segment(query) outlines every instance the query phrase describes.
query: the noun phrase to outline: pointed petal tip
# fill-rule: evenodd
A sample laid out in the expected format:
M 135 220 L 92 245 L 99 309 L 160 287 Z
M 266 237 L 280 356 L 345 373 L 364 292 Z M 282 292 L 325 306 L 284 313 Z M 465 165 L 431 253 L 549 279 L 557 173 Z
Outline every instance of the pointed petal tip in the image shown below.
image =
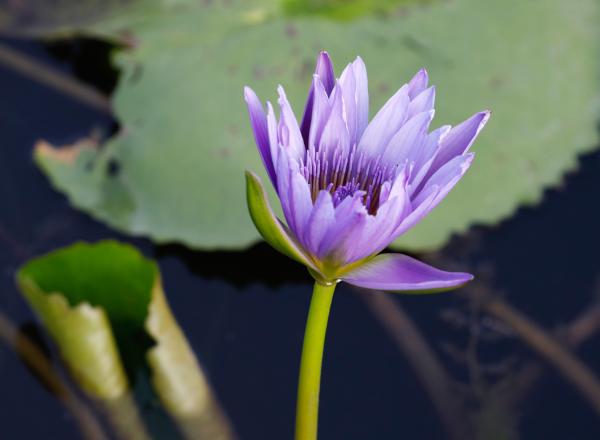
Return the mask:
M 464 176 L 468 170 L 471 166 L 475 157 L 475 152 L 471 152 L 465 155 L 465 159 L 461 165 L 460 166 L 461 172 L 461 176 Z
M 321 51 L 318 55 L 314 74 L 319 78 L 328 94 L 330 93 L 335 79 L 335 75 L 332 61 L 327 51 Z
M 474 275 L 464 272 L 451 272 L 454 276 L 454 284 L 446 289 L 457 289 L 462 287 L 473 280 L 474 279 Z
M 329 54 L 326 50 L 321 50 L 323 51 L 320 51 L 318 56 L 317 59 L 317 65 L 319 65 L 321 63 L 327 63 L 324 65 L 332 64 L 331 58 Z
M 429 81 L 428 71 L 424 68 L 422 68 L 411 78 L 407 85 L 409 86 L 409 94 L 412 100 L 417 96 L 423 91 L 427 88 Z
M 258 174 L 250 170 L 246 169 L 244 172 L 245 176 L 246 185 L 255 185 L 263 191 L 265 191 L 265 188 L 261 178 Z
M 464 272 L 448 272 L 453 275 L 453 279 L 449 283 L 447 286 L 438 288 L 440 292 L 443 291 L 461 288 L 473 280 L 474 276 L 472 274 Z
M 467 172 L 466 171 L 471 165 L 475 157 L 475 152 L 470 152 L 465 155 L 465 160 L 462 165 L 463 172 Z
M 478 127 L 477 132 L 478 132 L 483 128 L 490 118 L 492 114 L 491 110 L 486 109 L 475 114 L 470 118 L 473 119 L 478 119 Z
M 429 79 L 429 75 L 428 70 L 424 67 L 423 67 L 414 75 L 413 79 L 421 78 L 420 79 L 426 84 L 427 84 Z
M 344 276 L 343 280 L 356 286 L 370 289 L 408 293 L 435 293 L 461 287 L 474 278 L 472 274 L 460 272 L 448 272 L 435 268 L 424 263 L 402 254 L 382 254 Z
M 455 279 L 459 280 L 463 280 L 463 284 L 471 281 L 474 279 L 474 275 L 466 272 L 447 272 L 454 275 Z
M 482 130 L 487 123 L 490 118 L 492 113 L 491 111 L 486 109 L 482 111 L 475 114 L 474 117 L 479 119 L 478 125 L 476 131 L 476 136 Z
M 245 85 L 243 88 L 244 94 L 244 98 L 247 103 L 249 103 L 249 101 L 256 98 L 257 100 L 258 98 L 255 92 L 249 86 Z

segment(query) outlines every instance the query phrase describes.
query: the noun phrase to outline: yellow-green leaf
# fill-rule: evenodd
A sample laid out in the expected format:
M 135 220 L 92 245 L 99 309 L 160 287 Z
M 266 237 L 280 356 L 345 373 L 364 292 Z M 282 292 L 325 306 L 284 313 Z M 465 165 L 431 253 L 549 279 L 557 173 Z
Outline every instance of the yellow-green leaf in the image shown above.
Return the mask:
M 199 363 L 170 310 L 163 291 L 158 266 L 131 246 L 112 241 L 104 241 L 96 244 L 78 243 L 32 260 L 19 270 L 17 277 L 19 287 L 52 336 L 76 382 L 91 396 L 108 404 L 113 423 L 122 431 L 130 430 L 131 421 L 121 424 L 118 413 L 128 409 L 129 418 L 137 416 L 128 397 L 129 385 L 124 365 L 131 369 L 131 362 L 145 361 L 149 365 L 155 390 L 167 410 L 181 425 L 182 430 L 191 437 L 229 439 L 233 437 L 232 431 L 220 409 Z M 136 437 L 144 438 L 143 427 L 135 432 Z M 141 335 L 146 335 L 147 343 L 140 342 Z M 205 436 L 204 431 L 211 433 L 211 437 Z

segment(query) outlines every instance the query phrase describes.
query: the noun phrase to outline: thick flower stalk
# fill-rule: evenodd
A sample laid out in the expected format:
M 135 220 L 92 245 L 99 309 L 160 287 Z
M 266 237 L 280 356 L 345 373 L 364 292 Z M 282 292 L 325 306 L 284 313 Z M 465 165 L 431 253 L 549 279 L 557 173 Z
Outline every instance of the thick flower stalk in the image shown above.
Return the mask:
M 470 274 L 442 271 L 402 254 L 378 254 L 417 223 L 439 204 L 469 168 L 475 155 L 468 150 L 489 117 L 489 111 L 480 112 L 453 128 L 447 125 L 431 131 L 429 127 L 434 115 L 435 87 L 428 87 L 428 73 L 423 69 L 396 92 L 369 123 L 367 75 L 363 61 L 359 58 L 347 66 L 339 78 L 335 78 L 332 63 L 327 53 L 323 52 L 319 55 L 302 120 L 298 122 L 282 87 L 278 88 L 279 120 L 270 102 L 265 113 L 262 103 L 250 88 L 245 87 L 245 96 L 256 141 L 264 166 L 280 200 L 286 224 L 278 220 L 270 207 L 260 178 L 247 171 L 247 192 L 250 214 L 261 235 L 276 249 L 307 266 L 316 281 L 306 332 L 301 369 L 296 439 L 316 439 L 316 412 L 322 350 L 328 312 L 335 283 L 342 281 L 364 288 L 403 292 L 438 291 L 458 287 L 473 278 Z

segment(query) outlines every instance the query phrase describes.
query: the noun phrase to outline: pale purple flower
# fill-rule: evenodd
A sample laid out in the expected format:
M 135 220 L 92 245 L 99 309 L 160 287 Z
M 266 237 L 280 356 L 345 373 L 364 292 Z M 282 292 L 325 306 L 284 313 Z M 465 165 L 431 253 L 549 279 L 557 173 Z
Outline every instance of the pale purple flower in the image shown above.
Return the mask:
M 386 290 L 434 290 L 455 287 L 472 279 L 471 274 L 443 272 L 402 254 L 377 254 L 426 216 L 448 193 L 466 172 L 474 157 L 468 150 L 491 114 L 487 111 L 477 113 L 454 128 L 444 126 L 430 132 L 429 127 L 434 115 L 435 87 L 428 87 L 428 73 L 423 69 L 397 91 L 369 123 L 367 76 L 365 65 L 360 57 L 348 65 L 339 78 L 335 78 L 332 63 L 327 53 L 323 51 L 319 56 L 301 123 L 296 117 L 282 87 L 278 87 L 280 115 L 278 120 L 271 104 L 267 103 L 266 115 L 257 95 L 246 86 L 245 96 L 257 145 L 268 175 L 279 196 L 287 227 L 277 222 L 265 201 L 267 214 L 256 207 L 256 197 L 262 190 L 256 176 L 248 173 L 249 185 L 254 181 L 254 194 L 248 186 L 250 210 L 254 221 L 266 240 L 278 249 L 307 265 L 316 278 L 325 281 L 343 280 L 358 286 Z

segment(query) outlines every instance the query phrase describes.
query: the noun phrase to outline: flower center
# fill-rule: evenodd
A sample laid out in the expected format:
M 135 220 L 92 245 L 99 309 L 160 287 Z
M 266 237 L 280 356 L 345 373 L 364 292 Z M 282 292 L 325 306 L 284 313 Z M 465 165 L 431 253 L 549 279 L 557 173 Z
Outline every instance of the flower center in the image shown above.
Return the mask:
M 391 183 L 397 174 L 398 165 L 389 165 L 381 164 L 379 158 L 367 158 L 363 152 L 357 152 L 355 146 L 348 150 L 341 148 L 330 149 L 324 148 L 317 151 L 312 147 L 307 150 L 304 162 L 300 168 L 302 173 L 309 185 L 313 202 L 314 203 L 320 190 L 327 190 L 332 194 L 334 207 L 338 205 L 347 197 L 352 197 L 358 192 L 362 192 L 362 201 L 370 215 L 375 215 L 381 203 L 387 199 L 387 194 L 382 194 L 382 186 L 387 182 Z

